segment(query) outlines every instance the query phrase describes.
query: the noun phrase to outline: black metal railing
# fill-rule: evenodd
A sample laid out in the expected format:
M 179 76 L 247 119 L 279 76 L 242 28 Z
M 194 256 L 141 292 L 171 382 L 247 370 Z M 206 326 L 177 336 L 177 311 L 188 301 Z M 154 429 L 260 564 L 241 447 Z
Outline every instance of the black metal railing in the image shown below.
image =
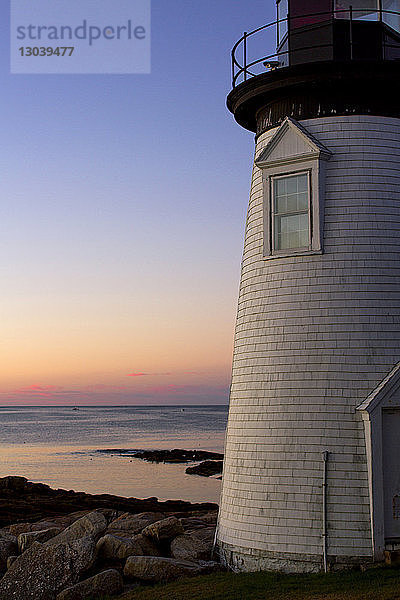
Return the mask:
M 333 42 L 295 48 L 284 48 L 285 41 L 289 37 L 288 33 L 280 41 L 279 32 L 282 27 L 289 32 L 292 24 L 299 20 L 322 19 L 316 23 L 321 24 L 329 21 L 348 22 L 349 30 L 349 59 L 354 60 L 354 40 L 353 31 L 355 23 L 365 20 L 359 13 L 371 14 L 371 9 L 364 9 L 358 8 L 354 9 L 350 6 L 349 8 L 326 12 L 313 13 L 305 15 L 288 16 L 284 19 L 277 20 L 262 26 L 250 32 L 245 32 L 234 46 L 231 53 L 232 63 L 232 87 L 235 88 L 238 84 L 263 73 L 267 70 L 274 70 L 290 65 L 290 57 L 301 52 L 314 51 L 327 48 L 333 48 Z M 400 26 L 400 12 L 378 9 L 373 12 L 377 19 L 366 19 L 370 22 L 382 22 L 396 34 L 400 36 L 399 28 L 394 28 L 390 23 L 390 17 L 396 17 Z M 278 40 L 278 46 L 275 52 L 263 55 L 259 58 L 251 59 L 251 44 L 257 39 L 258 44 L 270 48 L 273 43 L 271 39 Z M 400 41 L 397 45 L 384 41 L 384 48 L 400 48 Z

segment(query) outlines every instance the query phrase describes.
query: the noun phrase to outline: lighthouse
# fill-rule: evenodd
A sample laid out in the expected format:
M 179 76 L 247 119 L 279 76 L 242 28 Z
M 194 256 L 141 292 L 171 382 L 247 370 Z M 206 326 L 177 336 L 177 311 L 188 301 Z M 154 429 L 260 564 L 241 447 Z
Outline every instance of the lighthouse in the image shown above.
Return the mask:
M 217 543 L 222 562 L 236 571 L 274 570 L 285 572 L 316 572 L 381 561 L 386 553 L 400 548 L 400 53 L 400 0 L 279 0 L 276 22 L 244 34 L 232 51 L 232 87 L 227 103 L 238 124 L 255 134 L 255 155 L 247 219 L 235 334 L 231 389 Z

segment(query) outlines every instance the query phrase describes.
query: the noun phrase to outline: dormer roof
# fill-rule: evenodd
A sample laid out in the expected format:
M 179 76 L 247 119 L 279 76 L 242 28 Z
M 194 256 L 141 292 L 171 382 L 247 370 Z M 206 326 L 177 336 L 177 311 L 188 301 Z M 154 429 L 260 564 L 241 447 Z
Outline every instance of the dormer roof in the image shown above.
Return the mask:
M 262 168 L 276 166 L 282 163 L 298 162 L 315 158 L 328 160 L 333 154 L 320 142 L 302 125 L 290 117 L 286 117 L 282 124 L 272 137 L 255 162 L 258 167 Z

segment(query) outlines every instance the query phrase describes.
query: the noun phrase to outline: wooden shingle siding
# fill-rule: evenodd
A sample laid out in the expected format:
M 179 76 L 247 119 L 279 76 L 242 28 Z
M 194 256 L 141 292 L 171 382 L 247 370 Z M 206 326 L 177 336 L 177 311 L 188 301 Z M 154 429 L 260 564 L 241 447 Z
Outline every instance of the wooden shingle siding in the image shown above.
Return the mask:
M 262 171 L 254 166 L 246 230 L 236 328 L 229 418 L 227 432 L 225 465 L 218 534 L 219 545 L 224 558 L 240 569 L 275 568 L 288 571 L 320 569 L 322 562 L 322 451 L 329 451 L 328 478 L 328 555 L 332 561 L 350 563 L 372 559 L 370 504 L 363 423 L 355 409 L 380 382 L 400 359 L 400 119 L 372 116 L 350 116 L 315 119 L 301 122 L 308 132 L 333 153 L 326 165 L 324 237 L 324 254 L 266 260 L 263 255 L 263 196 Z M 259 156 L 276 130 L 272 130 L 258 137 L 255 157 Z

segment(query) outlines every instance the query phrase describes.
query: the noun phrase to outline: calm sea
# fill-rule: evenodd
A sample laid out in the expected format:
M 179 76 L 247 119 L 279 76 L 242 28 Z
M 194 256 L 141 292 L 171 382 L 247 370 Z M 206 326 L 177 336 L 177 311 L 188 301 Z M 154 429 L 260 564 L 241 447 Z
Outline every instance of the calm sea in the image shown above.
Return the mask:
M 180 499 L 194 501 L 218 501 L 221 481 L 214 478 L 206 478 L 185 474 L 186 465 L 153 464 L 122 455 L 96 452 L 103 449 L 202 449 L 222 452 L 228 411 L 226 406 L 113 407 L 80 407 L 76 410 L 70 407 L 0 407 L 0 476 L 17 475 L 26 477 L 31 481 L 47 483 L 51 486 L 93 493 L 107 493 L 140 498 L 155 496 L 161 499 Z

